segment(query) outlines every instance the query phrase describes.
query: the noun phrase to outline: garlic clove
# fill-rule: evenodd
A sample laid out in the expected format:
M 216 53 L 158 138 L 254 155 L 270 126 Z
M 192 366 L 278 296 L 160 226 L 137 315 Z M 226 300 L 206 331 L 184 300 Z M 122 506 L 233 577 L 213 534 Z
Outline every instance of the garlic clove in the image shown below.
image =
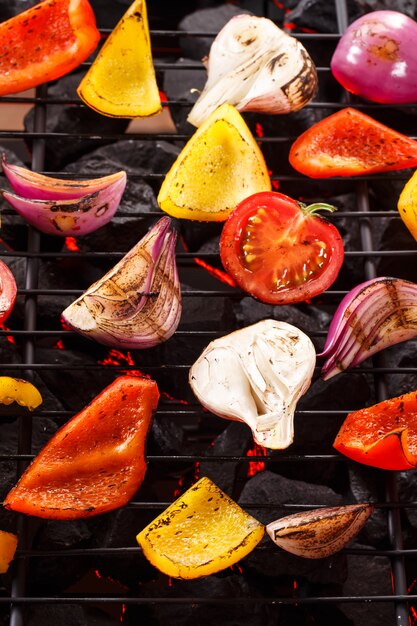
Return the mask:
M 176 233 L 170 229 L 171 220 L 166 217 L 159 220 L 141 240 L 115 266 L 63 312 L 62 317 L 74 330 L 87 337 L 109 346 L 130 349 L 140 349 L 152 347 L 168 339 L 175 331 L 181 318 L 181 293 L 175 258 Z
M 216 108 L 225 103 L 233 105 L 240 111 L 250 111 L 277 114 L 293 112 L 302 108 L 315 96 L 318 85 L 317 71 L 312 60 L 300 42 L 280 29 L 270 19 L 243 14 L 233 17 L 218 34 L 211 47 L 207 66 L 208 76 L 206 84 L 200 96 L 189 114 L 188 121 L 198 128 Z
M 262 446 L 274 449 L 284 449 L 292 443 L 294 434 L 293 423 L 295 408 L 298 400 L 309 387 L 315 366 L 315 352 L 313 344 L 307 336 L 294 326 L 274 320 L 265 320 L 251 326 L 241 329 L 210 343 L 190 369 L 189 381 L 194 393 L 203 406 L 215 414 L 228 419 L 243 421 L 251 428 L 255 441 Z
M 345 506 L 318 509 L 297 513 L 277 520 L 267 525 L 266 529 L 269 536 L 278 546 L 291 553 L 305 558 L 315 559 L 327 557 L 339 551 L 359 533 L 374 510 L 373 506 L 369 504 L 357 504 Z

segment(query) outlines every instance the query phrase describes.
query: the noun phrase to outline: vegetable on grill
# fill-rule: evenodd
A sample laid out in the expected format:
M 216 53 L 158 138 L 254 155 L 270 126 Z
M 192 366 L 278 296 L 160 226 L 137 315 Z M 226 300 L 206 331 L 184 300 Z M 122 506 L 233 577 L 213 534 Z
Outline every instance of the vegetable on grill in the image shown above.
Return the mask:
M 337 228 L 316 213 L 321 210 L 334 211 L 334 206 L 319 203 L 308 206 L 280 193 L 274 192 L 264 192 L 252 195 L 243 200 L 230 215 L 224 226 L 220 241 L 220 256 L 225 269 L 242 289 L 263 302 L 273 304 L 291 304 L 307 300 L 320 294 L 328 288 L 336 279 L 344 259 L 344 250 L 342 238 Z
M 417 32 L 417 23 L 405 14 L 397 11 L 382 10 L 369 12 L 353 22 L 339 40 L 331 60 L 332 73 L 345 89 L 361 97 L 375 102 L 396 104 L 417 102 L 417 61 L 415 51 Z
M 373 406 L 356 411 L 348 415 L 339 431 L 333 446 L 340 452 L 351 459 L 360 463 L 388 470 L 408 470 L 417 466 L 417 390 L 401 396 L 383 401 Z
M 275 25 L 271 20 L 253 15 L 241 14 L 232 18 L 219 33 L 211 46 L 208 62 L 208 78 L 204 88 L 188 117 L 188 121 L 196 126 L 200 126 L 217 107 L 225 103 L 233 104 L 240 111 L 251 111 L 273 114 L 283 114 L 298 111 L 312 99 L 317 91 L 318 81 L 315 65 L 304 47 L 296 38 L 289 35 Z
M 273 449 L 284 449 L 292 443 L 294 435 L 294 414 L 298 400 L 309 389 L 316 361 L 315 349 L 309 337 L 293 325 L 273 320 L 264 320 L 215 340 L 210 343 L 190 369 L 189 381 L 194 393 L 203 406 L 220 417 L 244 422 L 251 428 L 254 439 L 258 444 Z
M 94 13 L 88 0 L 44 0 L 35 6 L 0 24 L 0 96 L 19 92 L 59 78 L 76 68 L 95 50 L 100 39 L 100 34 L 96 26 Z
M 408 168 L 417 167 L 417 141 L 399 133 L 354 108 L 345 108 L 318 122 L 302 134 L 293 144 L 290 150 L 289 159 L 292 166 L 301 173 L 313 178 L 323 178 L 335 176 L 355 176 Z
M 399 198 L 397 207 L 401 218 L 404 223 L 413 237 L 417 242 L 417 172 L 415 172 L 403 188 Z
M 261 191 L 271 191 L 271 182 L 263 156 L 256 142 L 242 117 L 234 107 L 228 104 L 224 104 L 213 112 L 192 136 L 165 177 L 158 196 L 158 203 L 161 209 L 173 217 L 202 221 L 224 221 L 239 202 L 251 194 Z
M 18 542 L 18 538 L 15 534 L 1 530 L 0 531 L 0 574 L 3 574 L 7 572 L 15 554 Z
M 266 530 L 271 539 L 279 546 L 289 552 L 301 557 L 313 559 L 325 558 L 339 551 L 359 533 L 374 510 L 373 506 L 369 504 L 357 504 L 338 507 L 323 508 L 296 513 L 279 519 L 266 525 Z
M 108 346 L 119 348 L 140 349 L 152 347 L 169 339 L 178 327 L 182 311 L 181 292 L 175 257 L 176 231 L 172 230 L 170 218 L 165 217 L 160 219 L 138 243 L 110 270 L 63 311 L 62 317 L 71 328 L 86 337 Z
M 213 574 L 233 565 L 252 551 L 264 536 L 264 526 L 258 521 L 247 513 L 234 501 L 208 478 L 203 477 L 165 510 L 137 535 L 138 542 L 148 560 L 163 573 L 176 578 L 193 579 Z
M 145 442 L 153 414 L 157 406 L 159 395 L 156 383 L 149 379 L 127 376 L 121 376 L 106 388 L 87 406 L 58 431 L 37 456 L 5 499 L 4 506 L 9 509 L 41 518 L 66 520 L 89 517 L 110 511 L 125 505 L 134 495 L 142 483 L 146 470 L 146 462 L 144 454 Z
M 345 296 L 337 308 L 330 325 L 323 352 L 319 356 L 327 358 L 322 369 L 322 377 L 326 380 L 351 367 L 355 367 L 368 358 L 385 348 L 417 336 L 417 285 L 411 282 L 391 277 L 378 277 L 358 285 Z
M 0 324 L 6 321 L 13 309 L 17 294 L 17 285 L 13 274 L 6 264 L 0 260 Z
M 154 115 L 162 110 L 161 102 L 153 63 L 145 0 L 134 0 L 101 49 L 77 89 L 78 96 L 90 107 L 103 115 L 120 118 L 136 118 Z
M 15 402 L 21 406 L 28 408 L 31 411 L 38 407 L 42 402 L 42 397 L 39 391 L 31 382 L 21 379 L 14 378 L 6 376 L 0 376 L 0 404 L 9 405 Z

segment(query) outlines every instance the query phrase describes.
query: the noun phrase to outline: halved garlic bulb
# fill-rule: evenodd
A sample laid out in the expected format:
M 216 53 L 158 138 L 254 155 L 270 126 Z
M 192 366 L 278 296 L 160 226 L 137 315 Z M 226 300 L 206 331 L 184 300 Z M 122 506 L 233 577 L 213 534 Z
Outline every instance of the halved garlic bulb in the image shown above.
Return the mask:
M 109 272 L 88 288 L 86 292 L 63 311 L 62 317 L 74 330 L 87 337 L 112 347 L 139 349 L 152 347 L 166 340 L 175 332 L 181 317 L 181 294 L 175 256 L 176 232 L 170 229 L 171 221 L 167 216 L 157 222 L 149 231 Z
M 198 128 L 216 108 L 225 103 L 233 104 L 239 111 L 249 111 L 273 114 L 283 114 L 297 111 L 307 104 L 316 94 L 318 83 L 316 68 L 310 56 L 300 42 L 280 29 L 270 19 L 243 14 L 232 18 L 218 34 L 211 47 L 207 66 L 208 76 L 206 84 L 200 96 L 188 116 L 188 121 Z
M 337 552 L 341 549 L 359 533 L 375 508 L 370 504 L 357 504 L 345 506 L 316 509 L 298 513 L 276 520 L 266 526 L 267 533 L 276 544 L 285 550 L 302 557 L 314 559 L 327 557 Z
M 273 320 L 264 320 L 211 342 L 190 369 L 189 381 L 194 393 L 203 406 L 218 416 L 247 423 L 251 429 L 255 440 L 260 445 L 274 449 L 284 449 L 292 443 L 294 435 L 293 420 L 297 402 L 310 385 L 316 361 L 315 349 L 310 339 L 299 329 L 287 323 Z

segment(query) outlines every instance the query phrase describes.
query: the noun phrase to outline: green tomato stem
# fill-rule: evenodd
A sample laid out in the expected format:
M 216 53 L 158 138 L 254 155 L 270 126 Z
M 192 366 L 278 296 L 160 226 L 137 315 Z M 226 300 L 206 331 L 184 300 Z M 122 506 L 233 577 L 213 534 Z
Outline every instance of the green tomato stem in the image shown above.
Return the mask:
M 331 213 L 337 210 L 335 206 L 325 203 L 315 203 L 308 205 L 303 203 L 299 203 L 300 207 L 304 213 L 309 216 L 313 217 L 318 215 L 319 211 L 326 211 Z

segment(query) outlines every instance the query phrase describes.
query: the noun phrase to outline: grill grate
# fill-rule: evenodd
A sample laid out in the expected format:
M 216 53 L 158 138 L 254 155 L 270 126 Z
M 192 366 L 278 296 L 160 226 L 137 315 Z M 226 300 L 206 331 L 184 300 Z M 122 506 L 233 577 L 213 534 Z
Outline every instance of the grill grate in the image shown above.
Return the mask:
M 417 501 L 400 502 L 398 491 L 398 473 L 384 472 L 386 498 L 374 504 L 376 508 L 387 512 L 390 549 L 372 550 L 372 555 L 389 558 L 392 570 L 393 592 L 389 595 L 374 595 L 364 590 L 361 595 L 336 595 L 296 597 L 188 597 L 126 597 L 122 595 L 106 595 L 71 593 L 60 596 L 28 597 L 26 588 L 29 559 L 62 558 L 63 568 L 70 557 L 97 556 L 126 556 L 137 552 L 137 547 L 70 549 L 64 551 L 32 549 L 30 543 L 33 521 L 22 516 L 18 519 L 19 549 L 13 568 L 10 595 L 0 596 L 0 605 L 10 605 L 10 626 L 26 626 L 28 619 L 27 605 L 70 604 L 105 606 L 123 603 L 127 605 L 167 604 L 190 605 L 213 605 L 219 607 L 219 615 L 225 605 L 341 605 L 355 603 L 393 603 L 395 607 L 395 626 L 409 625 L 408 601 L 417 602 L 417 594 L 407 594 L 406 568 L 405 561 L 417 557 L 417 549 L 404 549 L 401 511 L 417 508 Z M 42 238 L 34 229 L 28 228 L 27 249 L 16 251 L 3 250 L 2 255 L 6 260 L 18 257 L 26 261 L 25 283 L 17 295 L 24 300 L 22 328 L 0 330 L 1 342 L 9 335 L 19 341 L 23 356 L 22 363 L 0 363 L 3 373 L 16 372 L 31 380 L 38 372 L 53 371 L 62 374 L 71 371 L 82 370 L 88 373 L 100 371 L 105 367 L 99 363 L 64 363 L 39 360 L 38 342 L 46 338 L 66 339 L 76 335 L 70 331 L 38 327 L 38 298 L 45 296 L 63 297 L 80 295 L 82 289 L 39 289 L 39 266 L 41 260 L 74 258 L 74 253 L 69 251 L 53 252 L 42 250 Z M 106 135 L 46 132 L 47 105 L 84 106 L 77 100 L 49 96 L 47 84 L 37 89 L 34 97 L 9 96 L 0 99 L 1 103 L 31 103 L 35 106 L 34 132 L 0 130 L 0 140 L 32 140 L 32 170 L 45 172 L 45 147 L 48 141 L 57 137 L 95 140 L 98 147 L 104 139 L 114 141 L 126 138 L 126 134 L 112 133 Z M 368 184 L 370 180 L 385 179 L 384 175 L 344 180 L 356 191 L 357 211 L 340 211 L 331 219 L 356 218 L 360 222 L 361 249 L 346 252 L 346 258 L 356 258 L 363 263 L 363 281 L 377 276 L 376 261 L 382 257 L 411 259 L 417 255 L 417 249 L 374 250 L 371 224 L 380 217 L 398 217 L 395 211 L 370 211 Z M 0 461 L 15 462 L 19 476 L 32 458 L 32 420 L 49 417 L 65 420 L 75 412 L 65 410 L 39 410 L 30 416 L 19 414 L 18 450 L 16 454 L 0 454 Z M 417 373 L 417 367 L 389 367 L 381 354 L 371 363 L 344 374 L 367 373 L 377 401 L 387 398 L 386 375 Z M 191 432 L 198 432 L 202 415 L 201 407 L 191 404 L 185 407 L 173 400 L 159 406 L 158 415 L 187 420 Z M 315 461 L 346 463 L 345 459 L 335 454 L 298 454 L 284 453 L 273 457 L 273 464 L 294 462 L 307 465 Z M 173 468 L 208 460 L 204 454 L 148 455 L 149 466 L 159 464 Z M 219 285 L 205 289 L 183 290 L 183 299 L 225 297 L 235 300 L 242 297 L 241 291 Z M 161 372 L 172 372 L 174 376 L 186 373 L 191 363 L 172 364 L 167 362 L 140 366 L 141 371 L 155 375 Z M 218 454 L 209 457 L 210 463 L 240 463 L 246 465 L 252 461 L 266 462 L 267 458 L 257 454 L 250 456 L 239 455 L 227 456 Z M 202 339 L 206 342 L 227 331 L 179 329 L 176 334 L 191 340 Z M 185 143 L 189 135 L 129 133 L 128 139 L 175 141 Z M 297 416 L 312 420 L 319 415 L 343 419 L 348 410 L 297 410 Z M 157 512 L 164 509 L 170 502 L 132 501 L 127 509 Z M 339 36 L 332 34 L 296 34 L 308 49 L 310 42 L 336 42 Z M 118 259 L 124 254 L 118 251 L 108 252 L 98 250 L 93 252 L 76 252 L 79 259 Z M 201 37 L 202 33 L 181 33 L 175 30 L 158 30 L 151 33 L 152 37 L 176 40 L 180 36 Z M 348 22 L 345 0 L 335 0 L 339 30 L 343 32 Z M 348 292 L 334 289 L 323 295 L 322 302 L 332 308 Z M 326 505 L 322 501 L 314 505 L 280 504 L 283 514 Z M 348 103 L 347 98 L 343 102 L 315 101 L 310 108 L 342 109 Z M 178 253 L 179 268 L 195 268 L 194 253 Z M 295 137 L 283 136 L 263 136 L 262 144 L 290 144 Z M 114 374 L 137 369 L 139 365 L 122 363 L 118 365 L 106 365 Z M 154 63 L 159 72 L 179 67 L 169 60 L 159 58 Z M 296 173 L 272 178 L 281 182 L 296 182 L 302 180 Z M 347 555 L 368 556 L 369 549 L 347 548 L 343 552 Z M 163 180 L 163 172 L 140 177 L 157 185 Z M 356 107 L 363 110 L 375 110 L 375 104 L 354 102 Z M 211 253 L 198 253 L 199 258 L 211 263 L 217 257 Z M 180 100 L 168 100 L 164 106 L 190 106 Z M 390 175 L 391 179 L 405 182 L 407 176 L 397 172 Z M 262 505 L 242 502 L 242 506 L 248 510 L 263 508 Z M 314 338 L 321 338 L 327 333 L 317 330 L 308 334 Z M 146 218 L 157 219 L 157 211 L 144 214 Z M 330 71 L 328 66 L 317 68 L 320 75 Z M 183 64 L 182 69 L 196 69 L 194 65 Z M 264 2 L 267 17 L 270 3 Z M 216 33 L 203 33 L 205 37 L 213 37 Z M 389 109 L 389 105 L 376 105 L 381 109 Z M 128 216 L 120 210 L 119 216 Z M 325 189 L 326 181 L 320 183 Z M 403 109 L 412 109 L 411 104 Z

